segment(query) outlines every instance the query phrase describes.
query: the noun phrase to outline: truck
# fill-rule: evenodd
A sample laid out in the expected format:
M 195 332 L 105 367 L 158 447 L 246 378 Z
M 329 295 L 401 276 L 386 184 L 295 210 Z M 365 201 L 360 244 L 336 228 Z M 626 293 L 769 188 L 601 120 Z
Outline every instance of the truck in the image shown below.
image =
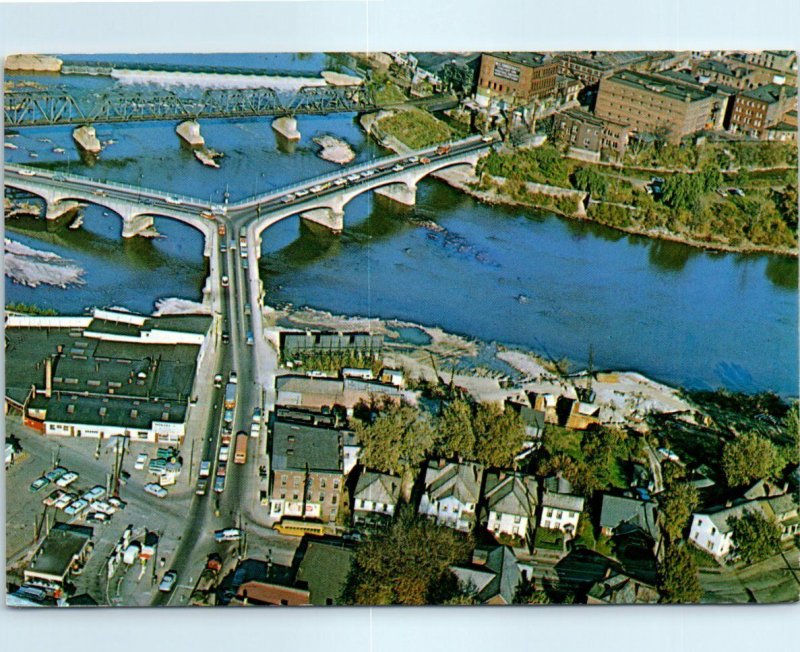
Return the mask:
M 246 464 L 247 454 L 248 434 L 241 430 L 237 435 L 235 452 L 234 457 L 234 463 L 239 464 Z
M 228 382 L 226 386 L 224 407 L 227 409 L 234 409 L 236 405 L 237 384 L 232 382 Z

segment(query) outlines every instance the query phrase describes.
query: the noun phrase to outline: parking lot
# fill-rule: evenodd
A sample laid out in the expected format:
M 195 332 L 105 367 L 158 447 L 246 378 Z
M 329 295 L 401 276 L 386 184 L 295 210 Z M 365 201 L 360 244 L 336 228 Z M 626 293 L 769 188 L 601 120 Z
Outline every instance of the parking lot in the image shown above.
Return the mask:
M 54 507 L 45 507 L 42 502 L 59 487 L 51 481 L 35 492 L 30 486 L 35 480 L 58 465 L 80 476 L 64 490 L 81 495 L 96 485 L 106 488 L 114 463 L 114 440 L 99 440 L 45 437 L 21 425 L 17 419 L 8 417 L 6 421 L 6 433 L 19 439 L 23 452 L 7 472 L 7 529 L 6 560 L 10 581 L 19 580 L 32 547 L 36 517 L 41 518 L 46 509 L 49 524 L 56 522 L 71 522 L 92 526 L 94 550 L 81 574 L 72 578 L 77 594 L 88 592 L 97 602 L 126 605 L 149 605 L 179 543 L 194 490 L 197 468 L 191 472 L 186 458 L 176 485 L 168 487 L 168 497 L 161 499 L 144 492 L 144 484 L 156 481 L 156 477 L 145 470 L 134 470 L 137 454 L 145 451 L 151 459 L 156 454 L 157 446 L 153 444 L 131 443 L 129 452 L 124 455 L 122 469 L 130 476 L 119 489 L 119 497 L 125 504 L 125 508 L 116 510 L 107 522 L 87 522 L 88 508 L 73 517 Z M 132 566 L 121 564 L 112 578 L 107 581 L 106 562 L 128 525 L 133 525 L 133 539 L 142 540 L 147 531 L 158 532 L 159 540 L 156 556 L 143 567 L 138 559 Z M 199 466 L 199 459 L 194 459 L 194 467 Z

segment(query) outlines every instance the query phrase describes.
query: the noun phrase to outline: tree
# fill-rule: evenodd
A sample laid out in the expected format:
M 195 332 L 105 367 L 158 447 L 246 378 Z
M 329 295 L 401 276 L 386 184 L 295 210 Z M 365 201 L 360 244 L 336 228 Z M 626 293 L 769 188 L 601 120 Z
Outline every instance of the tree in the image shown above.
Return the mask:
M 675 542 L 680 539 L 692 513 L 698 504 L 699 499 L 697 488 L 686 482 L 678 482 L 666 489 L 658 498 L 663 530 L 671 542 Z
M 699 581 L 699 575 L 697 565 L 695 560 L 687 548 L 687 544 L 675 542 L 668 545 L 665 551 L 664 558 L 659 567 L 657 575 L 661 602 L 671 604 L 698 603 L 702 597 L 703 591 Z
M 788 439 L 788 443 L 783 447 L 783 454 L 786 460 L 792 464 L 796 464 L 800 463 L 800 402 L 795 401 L 790 407 L 783 419 L 782 426 L 784 433 Z
M 405 604 L 411 605 L 444 604 L 458 598 L 462 593 L 456 578 L 450 570 L 451 565 L 467 561 L 473 545 L 469 538 L 417 515 L 411 507 L 406 506 L 400 509 L 394 523 L 357 548 L 344 594 L 344 601 L 349 604 L 372 605 Z
M 606 194 L 607 186 L 606 177 L 593 168 L 587 167 L 579 167 L 573 174 L 573 186 L 577 189 L 587 191 L 596 198 L 601 198 Z
M 696 209 L 699 203 L 700 197 L 703 191 L 703 182 L 699 175 L 693 174 L 675 174 L 666 178 L 663 188 L 662 197 L 662 201 L 674 209 L 691 211 Z
M 439 432 L 441 452 L 447 457 L 452 457 L 456 456 L 471 460 L 475 452 L 476 437 L 473 425 L 473 412 L 470 403 L 462 399 L 454 399 L 445 407 L 439 420 L 437 428 Z
M 520 416 L 511 409 L 505 409 L 494 404 L 481 403 L 476 406 L 473 425 L 476 439 L 475 452 L 475 460 L 489 467 L 506 468 L 513 466 L 515 456 L 521 451 L 525 438 L 525 427 Z
M 782 465 L 782 461 L 775 446 L 769 440 L 751 432 L 738 437 L 724 445 L 722 455 L 722 466 L 729 488 L 741 487 L 756 480 L 773 478 L 779 471 Z
M 712 163 L 705 167 L 701 173 L 703 191 L 707 192 L 712 192 L 722 185 L 724 179 L 719 167 L 718 167 Z
M 777 522 L 764 516 L 759 510 L 748 510 L 740 517 L 730 517 L 728 523 L 731 528 L 732 538 L 738 552 L 742 559 L 749 564 L 759 561 L 779 552 L 782 529 Z
M 451 61 L 444 65 L 440 73 L 440 78 L 445 86 L 457 94 L 460 98 L 466 96 L 471 91 L 474 77 L 473 72 L 468 66 Z
M 787 185 L 782 191 L 778 193 L 777 207 L 782 217 L 791 229 L 796 230 L 798 225 L 798 185 L 796 181 Z
M 428 417 L 418 409 L 406 403 L 396 404 L 388 400 L 383 406 L 377 418 L 370 424 L 355 419 L 354 426 L 355 433 L 362 445 L 362 459 L 365 465 L 383 472 L 403 474 L 403 495 L 408 498 L 413 480 L 412 470 L 419 466 L 434 447 L 434 432 Z

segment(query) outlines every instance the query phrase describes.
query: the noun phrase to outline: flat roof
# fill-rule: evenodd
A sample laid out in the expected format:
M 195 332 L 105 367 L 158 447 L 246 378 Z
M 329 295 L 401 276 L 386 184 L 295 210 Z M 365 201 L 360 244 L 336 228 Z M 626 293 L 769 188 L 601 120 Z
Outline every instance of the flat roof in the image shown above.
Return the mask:
M 552 59 L 547 54 L 536 52 L 487 52 L 483 54 L 510 62 L 530 67 L 538 67 L 544 64 L 552 62 Z
M 689 84 L 673 79 L 627 70 L 623 70 L 612 75 L 609 79 L 613 81 L 651 93 L 682 101 L 702 101 L 712 97 L 712 93 Z
M 341 433 L 336 430 L 280 421 L 275 421 L 272 440 L 272 462 L 274 470 L 287 470 L 342 473 L 342 454 Z
M 789 86 L 774 84 L 769 84 L 753 89 L 743 92 L 741 96 L 757 100 L 770 104 L 774 104 L 784 98 L 791 97 L 797 95 L 797 88 Z
M 26 570 L 26 573 L 31 573 L 36 575 L 62 579 L 67 573 L 74 560 L 81 554 L 91 538 L 93 532 L 91 528 L 83 527 L 76 527 L 64 524 L 58 524 L 47 536 L 40 547 L 36 557 Z

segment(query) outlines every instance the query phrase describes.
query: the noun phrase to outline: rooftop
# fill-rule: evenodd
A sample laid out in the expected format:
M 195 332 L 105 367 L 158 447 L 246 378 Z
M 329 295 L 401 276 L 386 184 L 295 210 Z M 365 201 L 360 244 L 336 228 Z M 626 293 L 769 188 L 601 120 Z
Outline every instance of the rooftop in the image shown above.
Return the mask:
M 481 603 L 512 604 L 522 577 L 516 558 L 511 548 L 507 546 L 478 546 L 473 555 L 472 564 L 463 566 L 452 566 L 451 569 L 465 589 L 473 591 L 476 599 Z
M 396 504 L 399 498 L 400 488 L 400 480 L 398 477 L 382 473 L 368 471 L 364 471 L 359 477 L 354 495 L 354 498 L 370 501 L 375 503 Z
M 91 528 L 64 524 L 58 524 L 51 531 L 41 545 L 33 561 L 25 571 L 40 576 L 47 576 L 54 579 L 63 579 L 73 562 L 83 551 L 90 540 L 93 532 Z
M 494 473 L 489 473 L 486 480 L 485 495 L 487 503 L 487 508 L 491 511 L 507 514 L 530 517 L 533 513 L 537 504 L 538 482 L 533 476 L 528 476 L 513 474 L 506 475 Z
M 583 512 L 585 499 L 581 496 L 559 493 L 552 493 L 549 491 L 545 491 L 542 500 L 542 506 L 545 507 L 558 509 L 575 512 Z
M 425 477 L 425 483 L 426 491 L 434 501 L 453 497 L 462 503 L 477 503 L 479 499 L 483 469 L 481 465 L 473 463 L 448 463 L 440 467 L 437 462 L 431 461 L 428 465 Z
M 657 94 L 676 100 L 689 102 L 702 101 L 712 97 L 712 93 L 699 88 L 695 85 L 664 77 L 646 74 L 627 70 L 623 70 L 612 75 L 609 79 L 622 84 L 652 93 Z
M 790 98 L 797 95 L 797 88 L 789 86 L 773 84 L 768 84 L 742 93 L 743 97 L 757 100 L 769 104 L 773 104 L 785 98 Z
M 272 442 L 272 466 L 274 470 L 285 470 L 342 473 L 342 446 L 341 433 L 336 430 L 279 421 L 275 421 Z
M 637 528 L 651 536 L 654 540 L 658 540 L 659 534 L 656 513 L 656 503 L 650 501 L 646 502 L 633 498 L 604 494 L 602 498 L 602 506 L 600 520 L 601 527 L 615 530 L 619 533 L 623 533 L 626 529 Z
M 550 61 L 549 55 L 537 52 L 488 52 L 484 54 L 510 62 L 530 67 L 538 67 Z
M 310 593 L 311 604 L 318 605 L 334 604 L 339 603 L 349 575 L 354 555 L 353 549 L 342 543 L 313 540 L 309 542 L 298 568 L 297 579 L 306 583 Z

